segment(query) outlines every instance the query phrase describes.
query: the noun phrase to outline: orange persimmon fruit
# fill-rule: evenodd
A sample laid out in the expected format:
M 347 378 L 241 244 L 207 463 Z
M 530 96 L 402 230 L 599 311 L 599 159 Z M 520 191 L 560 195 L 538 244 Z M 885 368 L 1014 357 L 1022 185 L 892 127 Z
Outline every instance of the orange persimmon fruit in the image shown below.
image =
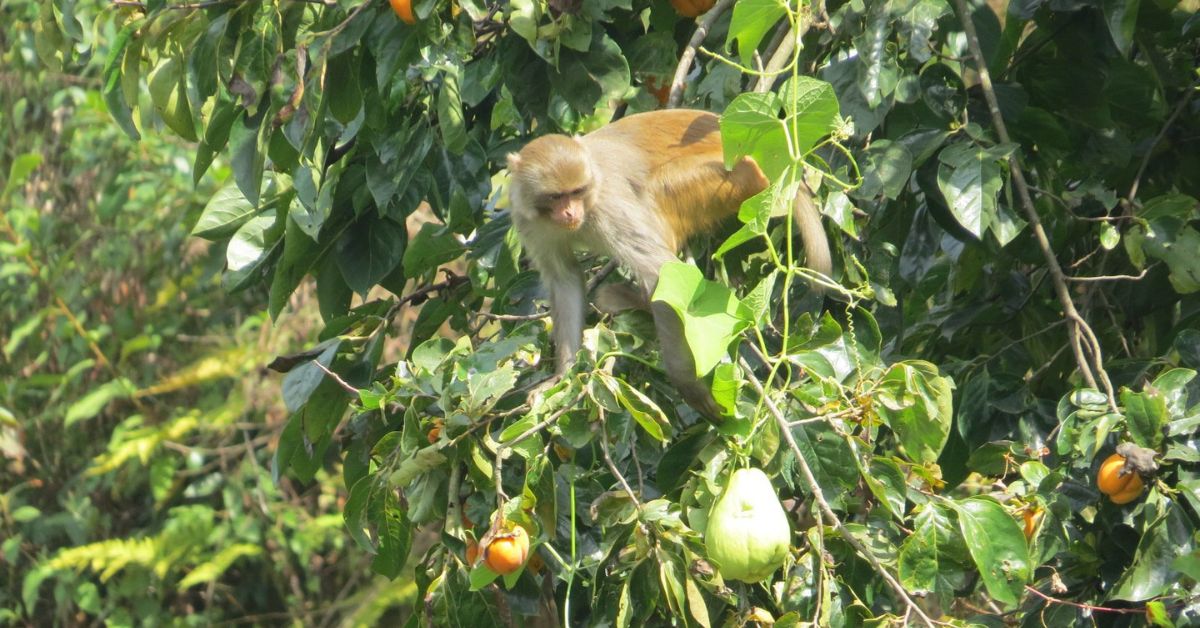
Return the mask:
M 416 20 L 412 6 L 412 0 L 389 0 L 391 7 L 398 17 L 404 22 L 410 25 L 416 24 Z
M 699 16 L 711 9 L 715 3 L 715 0 L 670 0 L 671 5 L 673 6 L 678 14 L 684 17 L 694 18 Z
M 1114 453 L 1102 463 L 1096 477 L 1097 486 L 1100 491 L 1108 496 L 1113 503 L 1119 505 L 1128 503 L 1138 498 L 1143 491 L 1144 485 L 1141 477 L 1134 469 L 1126 469 L 1126 460 L 1124 456 Z
M 488 568 L 500 575 L 506 575 L 516 572 L 525 562 L 529 553 L 529 538 L 527 532 L 521 526 L 514 526 L 510 531 L 496 534 L 483 550 L 483 559 Z

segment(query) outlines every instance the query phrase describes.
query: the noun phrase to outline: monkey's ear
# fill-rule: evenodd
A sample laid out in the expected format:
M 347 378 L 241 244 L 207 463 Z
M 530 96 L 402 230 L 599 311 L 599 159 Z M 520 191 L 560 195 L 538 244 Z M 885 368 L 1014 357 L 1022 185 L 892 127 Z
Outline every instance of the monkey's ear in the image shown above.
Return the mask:
M 507 156 L 507 163 L 509 172 L 514 171 L 519 167 L 521 163 L 521 159 L 519 153 L 509 153 Z

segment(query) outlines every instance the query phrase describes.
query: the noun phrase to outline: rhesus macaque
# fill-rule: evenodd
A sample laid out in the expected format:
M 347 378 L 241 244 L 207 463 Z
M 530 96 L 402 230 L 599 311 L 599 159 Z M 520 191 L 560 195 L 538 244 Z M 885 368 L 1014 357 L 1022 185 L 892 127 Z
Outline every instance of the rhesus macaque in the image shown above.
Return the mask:
M 631 271 L 646 302 L 656 286 L 662 264 L 677 259 L 677 253 L 691 236 L 709 231 L 737 213 L 742 202 L 770 184 L 754 160 L 744 157 L 730 170 L 725 169 L 717 115 L 705 111 L 676 109 L 643 113 L 624 118 L 585 136 L 548 135 L 533 140 L 518 153 L 509 154 L 511 216 L 521 242 L 549 292 L 559 374 L 571 365 L 580 346 L 586 306 L 585 281 L 574 252 L 577 247 L 612 257 Z M 668 377 L 692 407 L 714 419 L 720 411 L 706 384 L 697 379 L 691 352 L 686 348 L 679 316 L 663 302 L 650 303 Z M 794 201 L 794 220 L 803 239 L 807 266 L 826 275 L 831 271 L 830 252 L 818 211 L 804 186 Z

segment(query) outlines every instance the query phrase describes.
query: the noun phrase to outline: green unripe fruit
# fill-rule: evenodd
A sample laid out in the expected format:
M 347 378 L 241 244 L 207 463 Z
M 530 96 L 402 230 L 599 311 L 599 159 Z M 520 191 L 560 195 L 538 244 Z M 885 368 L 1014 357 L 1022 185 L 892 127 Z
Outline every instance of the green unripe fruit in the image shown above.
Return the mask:
M 709 559 L 725 579 L 734 579 L 752 583 L 762 581 L 783 565 L 789 551 L 791 533 L 786 514 L 768 477 L 758 468 L 745 468 L 733 472 L 724 491 L 713 506 L 709 514 L 705 540 Z

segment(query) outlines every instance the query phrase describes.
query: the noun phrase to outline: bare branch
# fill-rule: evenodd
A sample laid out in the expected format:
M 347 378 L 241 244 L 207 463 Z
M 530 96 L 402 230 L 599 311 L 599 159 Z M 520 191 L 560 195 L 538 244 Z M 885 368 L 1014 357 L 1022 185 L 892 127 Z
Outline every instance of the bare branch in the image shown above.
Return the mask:
M 698 49 L 716 20 L 732 5 L 734 0 L 720 0 L 701 18 L 697 28 L 682 54 L 672 81 L 667 106 L 669 108 L 677 108 L 681 99 L 685 80 L 690 70 Z
M 1015 152 L 1009 156 L 1010 175 L 1021 202 L 1021 206 L 1045 259 L 1056 295 L 1069 323 L 1068 333 L 1077 366 L 1086 384 L 1099 389 L 1093 369 L 1097 372 L 1106 392 L 1110 408 L 1116 413 L 1115 393 L 1103 368 L 1102 349 L 1087 323 L 1078 312 L 1068 290 L 1066 277 L 1057 259 L 1036 209 L 1018 157 Z M 966 34 L 968 44 L 993 123 L 1000 141 L 1004 143 L 1012 142 L 1002 115 L 975 27 L 965 0 L 955 0 L 955 7 Z M 1083 348 L 1085 338 L 1089 343 L 1088 351 L 1093 359 L 1089 362 Z
M 1139 275 L 1118 275 L 1096 276 L 1085 276 L 1081 277 L 1067 276 L 1065 280 L 1075 282 L 1099 282 L 1125 280 L 1140 280 L 1144 278 L 1148 272 L 1148 268 L 1143 270 Z
M 326 367 L 317 360 L 313 360 L 311 363 L 315 365 L 329 377 L 333 379 L 342 389 L 357 398 L 360 392 L 357 388 L 351 385 L 343 379 L 337 374 Z

